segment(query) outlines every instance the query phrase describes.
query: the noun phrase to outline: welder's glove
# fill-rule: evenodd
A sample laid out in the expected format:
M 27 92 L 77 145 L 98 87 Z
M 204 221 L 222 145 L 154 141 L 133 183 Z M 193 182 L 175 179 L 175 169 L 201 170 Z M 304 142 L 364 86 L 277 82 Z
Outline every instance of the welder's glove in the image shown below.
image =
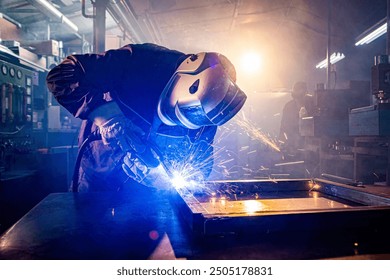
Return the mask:
M 145 136 L 145 132 L 128 119 L 123 115 L 119 115 L 111 118 L 107 121 L 99 126 L 99 131 L 102 138 L 103 144 L 112 146 L 117 145 L 123 145 L 125 146 L 120 148 L 126 153 L 129 148 L 124 138 L 133 138 L 129 139 L 133 144 L 135 149 L 135 146 L 143 146 L 143 141 L 142 140 Z
M 127 175 L 134 180 L 148 187 L 151 187 L 159 189 L 167 189 L 171 187 L 171 183 L 169 177 L 164 169 L 161 164 L 156 167 L 148 167 L 143 164 L 137 157 L 133 157 L 132 153 L 127 153 L 124 159 L 124 163 L 122 164 L 122 168 Z
M 156 168 L 159 164 L 159 157 L 149 148 L 145 139 L 145 132 L 140 128 L 124 116 L 120 115 L 112 118 L 98 127 L 104 144 L 112 146 L 112 147 L 119 146 L 125 154 L 122 168 L 127 175 L 134 180 L 141 183 L 148 174 L 151 168 Z
M 156 167 L 159 163 L 158 159 L 155 154 L 152 153 L 151 149 L 147 146 L 146 139 L 146 133 L 139 127 L 123 115 L 119 115 L 111 118 L 106 122 L 98 126 L 104 144 L 112 146 L 118 145 L 122 150 L 122 151 L 126 153 L 130 152 L 132 156 L 137 158 L 144 164 L 150 167 Z
M 46 79 L 47 86 L 50 91 L 55 94 L 65 94 L 72 91 L 73 89 L 77 87 L 79 82 L 82 78 L 84 76 L 84 72 L 81 67 L 77 64 L 71 59 L 68 58 L 65 60 L 50 71 L 47 76 Z
M 135 156 L 130 152 L 127 152 L 123 160 L 122 168 L 126 175 L 132 179 L 140 183 L 141 183 L 149 172 L 150 170 L 148 167 Z

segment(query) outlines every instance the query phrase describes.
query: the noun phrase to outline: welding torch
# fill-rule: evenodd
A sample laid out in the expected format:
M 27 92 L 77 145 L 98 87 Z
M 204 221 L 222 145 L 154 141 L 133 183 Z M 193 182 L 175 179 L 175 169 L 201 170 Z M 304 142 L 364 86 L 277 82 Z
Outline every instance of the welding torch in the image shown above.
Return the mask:
M 150 141 L 146 139 L 140 139 L 137 134 L 132 135 L 132 132 L 129 132 L 125 135 L 120 135 L 117 139 L 117 144 L 125 154 L 129 157 L 127 161 L 125 158 L 125 163 L 132 159 L 133 159 L 133 165 L 135 161 L 141 162 L 141 167 L 138 165 L 142 170 L 143 175 L 147 175 L 151 169 L 155 169 L 159 171 L 167 174 L 171 179 L 172 175 L 170 169 L 167 165 L 162 154 L 157 147 Z M 126 166 L 122 168 L 126 170 Z M 131 172 L 135 173 L 133 170 Z

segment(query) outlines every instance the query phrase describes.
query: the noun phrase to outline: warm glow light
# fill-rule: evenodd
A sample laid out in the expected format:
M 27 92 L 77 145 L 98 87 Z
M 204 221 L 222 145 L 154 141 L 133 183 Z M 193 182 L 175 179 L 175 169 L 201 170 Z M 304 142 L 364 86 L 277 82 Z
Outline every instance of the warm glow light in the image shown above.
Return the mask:
M 261 71 L 262 61 L 262 60 L 259 54 L 255 53 L 247 53 L 242 57 L 241 61 L 241 65 L 242 69 L 246 72 L 254 73 L 259 71 L 260 69 Z
M 249 214 L 254 213 L 261 210 L 262 208 L 261 203 L 259 201 L 253 200 L 245 200 L 244 203 L 245 211 Z
M 322 187 L 318 184 L 314 184 L 313 189 L 316 189 L 317 190 L 321 188 Z

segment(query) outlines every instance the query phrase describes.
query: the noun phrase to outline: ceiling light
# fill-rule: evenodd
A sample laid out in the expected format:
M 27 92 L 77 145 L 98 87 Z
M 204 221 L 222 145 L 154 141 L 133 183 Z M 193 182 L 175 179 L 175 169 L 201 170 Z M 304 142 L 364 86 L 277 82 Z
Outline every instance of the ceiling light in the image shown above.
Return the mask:
M 242 57 L 241 62 L 241 66 L 244 71 L 249 72 L 253 73 L 257 71 L 261 68 L 262 62 L 260 55 L 256 53 L 247 53 Z
M 363 44 L 368 44 L 383 35 L 387 32 L 387 19 L 385 18 L 364 32 L 358 37 L 357 36 L 357 41 L 354 46 L 365 45 Z
M 78 27 L 55 7 L 49 2 L 46 0 L 36 0 L 36 2 L 37 2 L 43 6 L 55 16 L 60 19 L 62 23 L 64 23 L 70 27 L 70 28 L 76 32 L 78 32 Z
M 333 53 L 330 58 L 330 63 L 333 64 L 334 64 L 341 60 L 345 58 L 345 55 L 342 53 Z M 324 59 L 316 65 L 316 68 L 327 68 L 327 59 Z

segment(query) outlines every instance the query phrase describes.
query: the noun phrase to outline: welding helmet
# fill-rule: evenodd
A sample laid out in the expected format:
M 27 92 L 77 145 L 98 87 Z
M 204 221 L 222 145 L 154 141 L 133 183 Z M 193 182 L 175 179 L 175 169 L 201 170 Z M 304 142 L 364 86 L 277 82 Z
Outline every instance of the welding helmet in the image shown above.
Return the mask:
M 204 53 L 206 52 L 190 56 L 180 64 L 176 71 L 168 82 L 160 96 L 157 111 L 159 117 L 164 124 L 172 126 L 179 125 L 191 129 L 195 129 L 205 126 L 222 125 L 232 118 L 242 107 L 246 99 L 246 94 L 235 84 L 235 71 L 234 67 L 226 57 L 217 53 Z

